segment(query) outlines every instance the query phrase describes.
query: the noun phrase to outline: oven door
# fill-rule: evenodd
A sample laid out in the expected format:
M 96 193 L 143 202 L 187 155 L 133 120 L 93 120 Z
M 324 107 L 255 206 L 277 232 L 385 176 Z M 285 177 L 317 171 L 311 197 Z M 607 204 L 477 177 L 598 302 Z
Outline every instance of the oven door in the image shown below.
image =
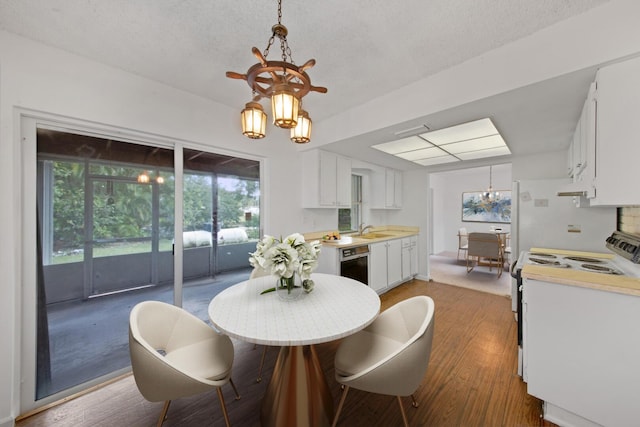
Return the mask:
M 340 263 L 340 276 L 347 277 L 356 280 L 368 285 L 368 254 L 361 254 L 351 257 L 343 258 Z

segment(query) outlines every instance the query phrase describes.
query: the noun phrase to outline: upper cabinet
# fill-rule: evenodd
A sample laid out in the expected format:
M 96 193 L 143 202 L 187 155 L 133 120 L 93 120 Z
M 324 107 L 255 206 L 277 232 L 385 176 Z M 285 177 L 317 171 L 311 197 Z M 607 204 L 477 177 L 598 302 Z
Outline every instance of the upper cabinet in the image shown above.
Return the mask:
M 640 156 L 640 145 L 638 141 L 640 133 L 640 56 L 633 59 L 601 68 L 596 75 L 597 90 L 595 100 L 597 107 L 597 120 L 595 130 L 595 171 L 594 175 L 595 197 L 589 202 L 593 206 L 620 206 L 640 204 L 640 189 L 632 184 L 637 176 L 637 160 Z
M 333 153 L 319 150 L 313 150 L 302 153 L 303 172 L 302 177 L 302 199 L 304 208 L 338 208 L 351 206 L 351 160 Z
M 640 57 L 601 68 L 597 73 L 596 80 L 591 86 L 569 148 L 567 170 L 574 182 L 566 190 L 570 192 L 582 193 L 584 197 L 574 199 L 588 202 L 588 206 L 620 206 L 640 204 L 640 190 L 625 184 L 633 181 L 637 164 L 636 160 L 640 154 L 640 144 L 635 142 L 640 134 L 640 73 Z
M 402 208 L 402 180 L 403 176 L 401 171 L 388 168 L 383 168 L 374 172 L 372 176 L 372 201 L 371 208 L 378 209 L 398 209 Z

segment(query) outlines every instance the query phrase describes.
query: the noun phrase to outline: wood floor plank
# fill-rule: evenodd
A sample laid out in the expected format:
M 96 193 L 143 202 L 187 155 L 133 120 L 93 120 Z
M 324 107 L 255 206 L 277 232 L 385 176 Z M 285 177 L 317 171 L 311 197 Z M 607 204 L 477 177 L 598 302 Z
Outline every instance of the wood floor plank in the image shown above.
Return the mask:
M 403 299 L 416 295 L 430 295 L 436 306 L 433 348 L 428 370 L 415 395 L 420 406 L 412 408 L 410 398 L 403 398 L 404 408 L 411 426 L 554 426 L 541 420 L 541 402 L 526 393 L 526 386 L 517 374 L 516 325 L 508 298 L 454 286 L 415 280 L 398 287 L 381 296 L 383 310 Z M 163 404 L 146 402 L 138 392 L 133 377 L 129 376 L 92 392 L 17 422 L 16 427 L 154 426 Z M 237 402 L 230 386 L 222 387 L 232 426 L 259 426 L 260 401 L 266 389 L 277 354 L 277 348 L 269 348 L 262 383 L 255 382 L 263 347 L 234 340 L 235 354 L 233 378 L 243 398 Z M 354 427 L 396 426 L 403 424 L 396 399 L 391 396 L 376 395 L 353 389 L 349 392 L 338 426 Z M 215 392 L 172 401 L 165 427 L 182 426 L 224 425 L 221 409 Z M 315 346 L 337 406 L 341 391 L 334 377 L 333 361 L 339 340 Z

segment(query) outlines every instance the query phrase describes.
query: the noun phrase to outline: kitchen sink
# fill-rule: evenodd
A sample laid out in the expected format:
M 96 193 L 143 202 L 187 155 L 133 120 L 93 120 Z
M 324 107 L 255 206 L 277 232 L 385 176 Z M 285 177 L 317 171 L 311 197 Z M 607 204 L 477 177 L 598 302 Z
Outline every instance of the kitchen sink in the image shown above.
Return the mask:
M 374 239 L 391 237 L 391 235 L 382 233 L 378 233 L 372 232 L 374 233 L 367 233 L 356 237 L 366 239 Z

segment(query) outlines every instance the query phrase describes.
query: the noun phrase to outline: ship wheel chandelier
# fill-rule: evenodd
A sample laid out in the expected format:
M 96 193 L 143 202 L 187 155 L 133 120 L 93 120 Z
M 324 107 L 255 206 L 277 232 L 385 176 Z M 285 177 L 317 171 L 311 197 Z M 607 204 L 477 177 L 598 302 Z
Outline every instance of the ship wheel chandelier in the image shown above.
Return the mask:
M 311 59 L 300 66 L 295 65 L 287 40 L 288 30 L 282 23 L 281 0 L 278 0 L 278 23 L 272 26 L 272 34 L 263 53 L 254 46 L 251 50 L 259 62 L 250 67 L 245 74 L 228 71 L 225 75 L 229 78 L 246 80 L 253 93 L 253 100 L 247 103 L 241 114 L 242 133 L 252 139 L 260 139 L 266 135 L 266 126 L 267 116 L 259 101 L 263 98 L 270 98 L 274 125 L 291 131 L 291 140 L 296 143 L 306 143 L 310 141 L 312 122 L 308 114 L 302 107 L 302 98 L 311 91 L 323 93 L 327 92 L 326 88 L 312 85 L 306 70 L 315 65 L 315 59 Z M 266 60 L 270 49 L 277 37 L 280 41 L 281 60 L 277 61 Z

